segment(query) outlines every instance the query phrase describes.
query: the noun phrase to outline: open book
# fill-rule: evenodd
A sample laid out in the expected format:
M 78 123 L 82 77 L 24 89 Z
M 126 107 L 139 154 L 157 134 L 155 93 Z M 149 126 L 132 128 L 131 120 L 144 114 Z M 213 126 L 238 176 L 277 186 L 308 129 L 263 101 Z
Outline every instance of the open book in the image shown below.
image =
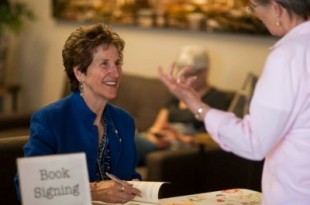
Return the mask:
M 133 186 L 141 191 L 141 197 L 137 196 L 131 201 L 130 201 L 124 204 L 129 205 L 140 205 L 155 204 L 159 204 L 159 199 L 158 197 L 159 191 L 161 187 L 165 182 L 160 182 L 140 181 L 128 181 L 128 183 L 133 184 Z M 108 203 L 98 201 L 92 201 L 93 205 L 99 205 L 110 204 Z

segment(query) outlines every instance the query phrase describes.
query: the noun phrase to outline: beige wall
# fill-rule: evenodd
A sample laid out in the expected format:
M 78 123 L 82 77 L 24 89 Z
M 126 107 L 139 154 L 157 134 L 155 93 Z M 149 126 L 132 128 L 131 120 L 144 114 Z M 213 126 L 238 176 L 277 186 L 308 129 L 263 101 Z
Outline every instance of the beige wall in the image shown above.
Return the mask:
M 211 59 L 210 83 L 224 89 L 239 89 L 248 72 L 252 72 L 260 74 L 265 59 L 268 53 L 268 48 L 275 42 L 275 38 L 265 37 L 259 37 L 231 34 L 214 34 L 199 32 L 136 28 L 124 26 L 115 26 L 114 28 L 122 37 L 126 42 L 126 46 L 124 56 L 124 72 L 131 73 L 153 77 L 157 77 L 157 67 L 160 65 L 167 67 L 173 60 L 177 52 L 183 45 L 190 44 L 197 44 L 205 46 L 209 51 Z M 62 47 L 66 39 L 71 32 L 81 24 L 58 22 L 52 18 L 51 4 L 52 0 L 19 0 L 27 3 L 35 12 L 37 19 L 33 22 L 27 22 L 27 26 L 19 36 L 12 38 L 7 79 L 8 82 L 20 82 L 23 87 L 23 104 L 24 109 L 31 110 L 36 109 L 57 100 L 60 96 L 62 91 L 65 74 L 63 70 L 61 55 Z

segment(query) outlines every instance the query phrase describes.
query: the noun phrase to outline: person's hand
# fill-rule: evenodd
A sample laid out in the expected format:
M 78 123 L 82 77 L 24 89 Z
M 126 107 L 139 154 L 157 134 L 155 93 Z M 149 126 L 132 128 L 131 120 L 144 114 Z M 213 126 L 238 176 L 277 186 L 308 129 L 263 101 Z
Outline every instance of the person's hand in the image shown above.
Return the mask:
M 171 142 L 168 140 L 167 139 L 165 135 L 161 134 L 161 136 L 155 136 L 154 134 L 150 133 L 148 133 L 147 136 L 148 139 L 159 148 L 167 148 L 171 146 Z
M 118 183 L 112 180 L 108 180 L 110 181 L 103 181 L 97 182 L 92 191 L 92 200 L 101 201 L 109 203 L 125 203 L 131 200 L 136 196 L 140 196 L 141 192 L 126 181 L 121 181 L 124 183 L 122 184 Z
M 186 77 L 188 72 L 191 68 L 190 67 L 181 69 L 181 70 L 174 78 L 173 74 L 175 66 L 173 63 L 170 67 L 170 68 L 168 73 L 165 73 L 161 67 L 158 68 L 159 74 L 159 78 L 172 94 L 174 95 L 186 104 L 187 107 L 194 113 L 196 113 L 198 109 L 202 107 L 204 104 L 201 100 L 199 95 L 191 86 L 192 82 L 197 78 L 196 76 Z M 206 105 L 205 107 L 205 112 L 209 109 Z
M 195 140 L 193 136 L 189 135 L 184 135 L 180 134 L 178 137 L 178 140 L 183 143 L 190 145 L 194 145 L 195 144 Z
M 166 123 L 163 127 L 161 131 L 165 137 L 165 139 L 171 143 L 171 144 L 178 140 L 177 138 L 179 134 L 179 132 L 172 126 L 168 123 Z

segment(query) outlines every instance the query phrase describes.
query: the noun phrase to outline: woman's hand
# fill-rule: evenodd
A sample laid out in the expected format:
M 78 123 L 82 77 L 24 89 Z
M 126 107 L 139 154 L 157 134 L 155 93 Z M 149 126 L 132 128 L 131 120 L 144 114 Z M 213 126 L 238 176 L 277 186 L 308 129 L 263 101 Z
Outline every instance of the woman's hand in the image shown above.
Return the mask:
M 146 135 L 148 139 L 149 140 L 159 148 L 167 148 L 171 146 L 171 142 L 166 139 L 165 135 L 161 134 L 162 135 L 156 135 L 152 133 L 147 133 Z
M 187 74 L 191 68 L 190 67 L 181 69 L 182 70 L 178 73 L 177 74 L 175 78 L 173 75 L 175 64 L 171 65 L 168 73 L 165 73 L 161 67 L 158 68 L 159 74 L 160 79 L 170 92 L 186 104 L 186 105 L 191 111 L 191 112 L 195 113 L 199 110 L 197 109 L 204 107 L 204 112 L 203 114 L 205 115 L 209 108 L 208 106 L 204 105 L 204 104 L 201 100 L 199 95 L 191 86 L 192 82 L 198 77 L 194 76 L 186 78 Z
M 101 201 L 109 203 L 125 203 L 131 200 L 136 196 L 140 196 L 141 192 L 126 181 L 121 181 L 124 183 L 122 184 L 118 183 L 112 180 L 108 180 L 110 181 L 102 181 L 98 182 L 94 185 L 92 185 L 93 187 L 91 194 L 92 194 L 92 200 L 99 201 Z
M 178 136 L 178 140 L 181 142 L 185 144 L 191 145 L 195 145 L 195 141 L 194 136 L 189 135 L 185 135 L 181 134 L 179 135 Z

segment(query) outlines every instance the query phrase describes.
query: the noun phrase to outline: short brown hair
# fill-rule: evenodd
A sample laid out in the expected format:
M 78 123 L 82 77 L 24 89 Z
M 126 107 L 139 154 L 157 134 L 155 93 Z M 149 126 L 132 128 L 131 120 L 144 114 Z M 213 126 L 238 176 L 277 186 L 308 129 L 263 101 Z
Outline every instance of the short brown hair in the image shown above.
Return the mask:
M 70 82 L 70 87 L 72 91 L 77 90 L 79 86 L 79 82 L 76 78 L 74 74 L 73 69 L 75 66 L 79 66 L 79 70 L 83 73 L 86 73 L 89 65 L 90 65 L 93 59 L 93 53 L 95 48 L 102 44 L 107 45 L 114 45 L 117 49 L 119 53 L 121 60 L 123 59 L 123 52 L 125 43 L 116 32 L 115 32 L 108 26 L 102 23 L 98 23 L 90 26 L 83 26 L 71 33 L 66 42 L 62 51 L 63 60 L 63 64 L 65 68 L 65 71 Z

